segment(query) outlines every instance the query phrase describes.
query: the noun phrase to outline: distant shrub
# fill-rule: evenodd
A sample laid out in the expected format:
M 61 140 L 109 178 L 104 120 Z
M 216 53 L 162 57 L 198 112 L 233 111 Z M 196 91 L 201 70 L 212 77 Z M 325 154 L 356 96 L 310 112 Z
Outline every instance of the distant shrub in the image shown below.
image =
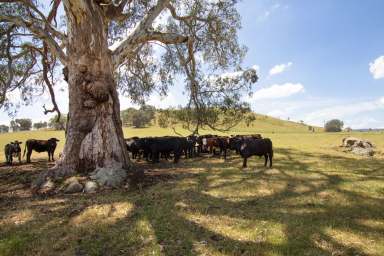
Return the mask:
M 132 126 L 136 128 L 141 128 L 151 124 L 152 120 L 154 120 L 156 111 L 156 108 L 152 106 L 148 105 L 143 105 L 139 109 L 131 108 L 121 111 L 121 118 L 124 126 Z
M 10 124 L 11 127 L 14 132 L 17 131 L 27 131 L 31 129 L 32 125 L 32 120 L 28 118 L 19 118 L 21 119 L 16 119 L 11 121 Z
M 48 127 L 48 123 L 46 122 L 41 122 L 43 121 L 35 123 L 33 125 L 34 130 L 35 129 L 41 129 L 46 128 Z
M 5 125 L 0 125 L 0 133 L 8 133 L 9 131 L 9 126 Z
M 67 121 L 67 116 L 62 114 L 61 114 L 60 118 L 58 121 L 58 116 L 56 115 L 49 120 L 48 125 L 49 127 L 54 129 L 55 130 L 65 130 Z
M 344 124 L 343 121 L 342 121 L 338 119 L 333 119 L 327 122 L 326 121 L 325 128 L 324 126 L 326 132 L 341 132 L 343 128 Z

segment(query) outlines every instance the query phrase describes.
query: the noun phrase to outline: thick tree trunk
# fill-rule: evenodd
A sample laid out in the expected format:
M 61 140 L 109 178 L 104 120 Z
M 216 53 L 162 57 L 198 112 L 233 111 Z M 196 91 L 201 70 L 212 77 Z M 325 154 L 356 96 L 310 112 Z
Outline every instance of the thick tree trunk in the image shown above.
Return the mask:
M 67 48 L 68 62 L 67 66 L 68 72 L 69 96 L 69 117 L 67 128 L 66 140 L 64 150 L 54 169 L 59 176 L 66 176 L 78 172 L 87 172 L 99 168 L 115 170 L 120 169 L 128 169 L 130 163 L 123 136 L 122 125 L 120 118 L 120 109 L 118 95 L 113 77 L 113 68 L 111 62 L 111 57 L 107 42 L 107 24 L 99 6 L 95 5 L 94 1 L 80 0 L 66 0 L 64 5 L 68 20 L 68 44 Z

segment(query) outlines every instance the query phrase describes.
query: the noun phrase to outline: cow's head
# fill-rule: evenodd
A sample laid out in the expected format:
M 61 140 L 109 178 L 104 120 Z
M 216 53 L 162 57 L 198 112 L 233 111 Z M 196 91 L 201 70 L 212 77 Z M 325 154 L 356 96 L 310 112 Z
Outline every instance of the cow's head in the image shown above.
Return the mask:
M 55 138 L 52 138 L 48 139 L 48 144 L 55 148 L 57 144 L 57 143 L 59 140 Z
M 239 149 L 240 145 L 242 142 L 242 141 L 241 137 L 238 137 L 237 136 L 229 138 L 229 143 L 228 141 L 229 147 L 232 151 L 233 150 Z
M 16 141 L 10 143 L 12 147 L 13 154 L 17 155 L 20 151 L 21 152 L 20 144 L 22 144 L 22 142 L 20 142 L 16 140 Z

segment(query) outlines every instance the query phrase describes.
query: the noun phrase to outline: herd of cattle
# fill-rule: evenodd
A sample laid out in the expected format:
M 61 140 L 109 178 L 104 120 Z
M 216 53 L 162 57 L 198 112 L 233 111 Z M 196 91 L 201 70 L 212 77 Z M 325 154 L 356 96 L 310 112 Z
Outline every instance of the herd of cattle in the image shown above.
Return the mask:
M 218 154 L 226 159 L 227 153 L 230 150 L 234 151 L 243 158 L 243 167 L 247 167 L 247 159 L 252 156 L 264 156 L 265 160 L 264 164 L 266 167 L 269 158 L 269 166 L 272 167 L 273 152 L 272 141 L 267 138 L 262 138 L 260 134 L 256 134 L 252 135 L 237 135 L 229 137 L 228 136 L 206 135 L 198 136 L 192 135 L 185 137 L 170 136 L 158 137 L 134 137 L 126 139 L 127 150 L 132 153 L 132 157 L 133 159 L 142 157 L 154 163 L 159 162 L 160 157 L 166 159 L 173 157 L 175 163 L 177 163 L 183 154 L 187 158 L 198 156 L 203 153 L 209 153 L 214 155 Z M 219 152 L 215 152 L 218 148 Z
M 272 141 L 267 138 L 262 138 L 260 134 L 252 135 L 237 135 L 229 137 L 225 136 L 209 135 L 204 135 L 200 136 L 192 135 L 185 137 L 170 136 L 158 137 L 133 137 L 125 140 L 128 151 L 132 153 L 132 159 L 143 158 L 154 163 L 159 162 L 160 158 L 167 159 L 172 158 L 176 164 L 183 154 L 187 158 L 195 157 L 205 153 L 223 155 L 225 160 L 229 150 L 234 151 L 243 158 L 243 167 L 247 167 L 247 159 L 252 156 L 264 156 L 265 160 L 264 166 L 266 166 L 269 158 L 269 166 L 272 167 L 273 152 Z M 59 140 L 55 138 L 51 138 L 47 140 L 39 140 L 31 139 L 26 141 L 23 156 L 27 155 L 27 163 L 30 163 L 32 151 L 41 152 L 48 152 L 48 161 L 54 161 L 54 153 Z M 15 141 L 5 145 L 6 164 L 12 165 L 13 157 L 17 157 L 21 163 L 21 146 L 22 142 Z

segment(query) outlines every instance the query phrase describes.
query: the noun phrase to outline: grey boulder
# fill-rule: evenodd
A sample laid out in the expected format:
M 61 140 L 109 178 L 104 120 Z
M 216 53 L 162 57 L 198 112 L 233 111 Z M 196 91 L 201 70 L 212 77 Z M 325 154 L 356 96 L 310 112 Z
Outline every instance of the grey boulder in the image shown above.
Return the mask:
M 66 187 L 65 191 L 64 189 L 64 193 L 65 193 L 69 194 L 82 192 L 83 188 L 83 185 L 76 181 L 75 181 L 71 183 Z
M 121 186 L 127 177 L 127 170 L 123 169 L 98 168 L 98 169 L 91 173 L 90 178 L 97 181 L 97 183 L 101 186 L 116 188 Z
M 84 185 L 84 192 L 87 193 L 96 193 L 98 189 L 98 185 L 97 182 L 93 181 L 86 181 Z

